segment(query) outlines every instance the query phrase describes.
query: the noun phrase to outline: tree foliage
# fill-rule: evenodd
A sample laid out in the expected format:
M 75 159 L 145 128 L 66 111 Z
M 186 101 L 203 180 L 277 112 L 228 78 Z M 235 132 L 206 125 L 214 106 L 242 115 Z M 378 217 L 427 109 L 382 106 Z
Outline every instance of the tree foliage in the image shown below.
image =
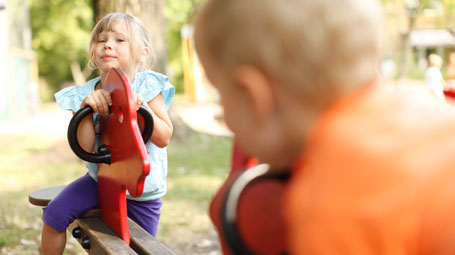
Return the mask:
M 30 0 L 30 12 L 33 40 L 33 48 L 38 54 L 40 76 L 45 78 L 49 83 L 53 92 L 61 88 L 63 82 L 73 80 L 70 66 L 72 61 L 77 61 L 82 69 L 86 67 L 87 57 L 87 51 L 91 30 L 94 24 L 94 15 L 96 4 L 96 0 Z M 183 88 L 182 43 L 180 32 L 181 27 L 185 24 L 192 23 L 193 18 L 199 7 L 206 0 L 165 0 L 164 14 L 165 18 L 165 30 L 165 40 L 167 51 L 167 56 L 159 56 L 163 60 L 167 60 L 167 72 L 172 82 L 176 85 L 178 92 L 182 92 Z M 151 0 L 139 0 L 141 6 L 145 2 L 156 2 Z M 110 6 L 116 1 L 110 1 Z M 98 12 L 107 13 L 104 11 L 98 10 Z
M 87 50 L 89 39 L 91 29 L 93 25 L 93 12 L 90 4 L 90 0 L 75 0 L 71 1 L 61 0 L 32 0 L 30 7 L 30 14 L 33 38 L 32 44 L 34 49 L 38 55 L 39 70 L 40 76 L 46 78 L 53 90 L 58 90 L 64 81 L 72 80 L 70 65 L 72 61 L 78 61 L 81 66 L 85 66 L 87 58 Z
M 401 49 L 397 54 L 399 56 L 399 78 L 404 78 L 408 76 L 409 72 L 413 65 L 412 60 L 412 49 L 410 43 L 410 37 L 411 31 L 421 28 L 417 24 L 423 20 L 426 28 L 440 28 L 455 29 L 455 2 L 452 0 L 381 0 L 382 3 L 387 10 L 391 11 L 392 15 L 401 17 L 401 19 L 406 20 L 400 32 L 401 40 Z M 429 15 L 432 19 L 427 19 Z

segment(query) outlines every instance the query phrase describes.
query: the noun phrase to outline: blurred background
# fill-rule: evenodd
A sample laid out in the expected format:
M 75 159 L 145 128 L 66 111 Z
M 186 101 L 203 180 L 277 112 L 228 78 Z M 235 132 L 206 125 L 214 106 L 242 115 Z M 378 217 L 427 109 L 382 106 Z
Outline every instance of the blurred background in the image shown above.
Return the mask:
M 57 108 L 53 96 L 55 92 L 70 85 L 81 84 L 98 75 L 87 68 L 87 50 L 91 30 L 97 20 L 110 12 L 125 12 L 139 17 L 147 26 L 158 54 L 158 59 L 152 68 L 169 76 L 177 92 L 170 114 L 175 126 L 174 136 L 168 148 L 169 162 L 168 194 L 163 199 L 164 203 L 157 238 L 179 254 L 220 254 L 216 234 L 207 216 L 208 204 L 211 197 L 227 175 L 230 165 L 232 135 L 224 126 L 216 92 L 208 83 L 198 61 L 192 38 L 192 20 L 205 0 L 0 0 L 0 254 L 39 254 L 39 245 L 42 213 L 40 208 L 29 205 L 27 196 L 31 191 L 49 186 L 66 184 L 85 173 L 85 167 L 70 150 L 66 140 L 66 130 L 71 114 Z M 428 56 L 437 53 L 443 60 L 441 71 L 444 78 L 448 79 L 446 71 L 450 53 L 455 51 L 455 0 L 382 0 L 385 17 L 383 29 L 383 57 L 379 67 L 384 80 L 394 86 L 404 84 L 423 85 Z M 66 254 L 85 254 L 73 238 L 69 238 Z

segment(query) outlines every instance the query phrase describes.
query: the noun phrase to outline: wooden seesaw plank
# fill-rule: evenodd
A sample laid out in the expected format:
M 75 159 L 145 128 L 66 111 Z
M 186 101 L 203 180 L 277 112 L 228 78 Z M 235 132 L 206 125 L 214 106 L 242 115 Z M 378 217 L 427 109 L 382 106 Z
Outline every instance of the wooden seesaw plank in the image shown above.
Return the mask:
M 80 237 L 75 237 L 88 254 L 99 255 L 106 255 L 123 254 L 127 255 L 132 254 L 138 254 L 133 250 L 121 239 L 117 236 L 115 232 L 110 229 L 99 217 L 93 217 L 91 218 L 83 218 L 77 219 L 68 227 L 68 231 L 73 232 L 75 228 L 80 228 Z
M 51 200 L 56 196 L 57 196 L 59 192 L 65 188 L 65 185 L 60 185 L 62 186 L 58 186 L 50 187 L 34 191 L 29 194 L 29 202 L 34 205 L 41 206 L 47 206 L 50 201 Z M 98 217 L 99 215 L 99 209 L 93 209 L 81 215 L 80 218 L 94 217 Z
M 99 217 L 99 210 L 95 209 L 90 211 L 74 221 L 68 228 L 68 231 L 73 234 L 73 237 L 78 240 L 81 245 L 88 254 L 104 255 L 123 254 L 139 254 L 149 255 L 153 254 L 170 255 L 176 254 L 161 243 L 130 219 L 128 221 L 131 242 L 129 246 L 110 229 Z M 45 206 L 66 186 L 56 186 L 38 190 L 29 194 L 29 200 L 32 205 Z M 74 236 L 74 228 L 80 228 L 79 236 Z M 86 240 L 88 236 L 89 248 Z
M 161 243 L 152 236 L 132 220 L 128 218 L 128 222 L 131 242 L 130 243 L 131 248 L 138 254 L 149 255 L 161 254 L 166 255 L 171 255 L 176 254 L 166 246 Z
M 50 187 L 34 191 L 29 194 L 29 202 L 34 205 L 41 206 L 47 206 L 51 199 L 53 199 L 65 186 L 63 185 L 61 186 Z

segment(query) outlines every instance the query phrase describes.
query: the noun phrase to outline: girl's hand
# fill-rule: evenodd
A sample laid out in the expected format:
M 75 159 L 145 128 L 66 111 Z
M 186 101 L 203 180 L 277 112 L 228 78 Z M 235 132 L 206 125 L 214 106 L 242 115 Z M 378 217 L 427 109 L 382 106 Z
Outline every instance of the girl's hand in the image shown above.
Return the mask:
M 134 94 L 136 105 L 136 110 L 138 110 L 141 105 L 145 103 L 144 99 L 143 98 L 140 94 Z
M 100 89 L 96 90 L 85 98 L 84 99 L 81 105 L 81 109 L 87 105 L 91 107 L 95 113 L 106 114 L 110 113 L 109 112 L 109 108 L 112 104 L 112 100 L 109 92 L 103 89 Z

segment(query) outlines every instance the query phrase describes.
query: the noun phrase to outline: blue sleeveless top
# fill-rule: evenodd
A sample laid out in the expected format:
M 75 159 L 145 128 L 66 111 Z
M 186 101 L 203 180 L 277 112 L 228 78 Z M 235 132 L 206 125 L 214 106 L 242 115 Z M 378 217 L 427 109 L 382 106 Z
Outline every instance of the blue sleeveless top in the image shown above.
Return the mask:
M 127 191 L 127 198 L 139 201 L 154 200 L 164 196 L 167 190 L 166 180 L 167 172 L 167 153 L 166 148 L 160 148 L 149 141 L 146 146 L 150 160 L 150 174 L 145 178 L 144 192 L 140 197 L 132 198 Z M 137 73 L 134 80 L 131 85 L 133 93 L 140 94 L 147 103 L 161 93 L 164 99 L 167 109 L 169 109 L 172 100 L 175 93 L 175 88 L 169 81 L 168 77 L 162 74 L 148 70 L 144 72 Z M 61 108 L 75 112 L 79 110 L 81 104 L 85 97 L 94 91 L 97 83 L 102 79 L 98 77 L 87 82 L 83 85 L 76 85 L 65 88 L 56 93 L 55 96 L 57 103 Z M 89 175 L 95 180 L 97 180 L 98 165 L 94 163 L 86 162 Z

